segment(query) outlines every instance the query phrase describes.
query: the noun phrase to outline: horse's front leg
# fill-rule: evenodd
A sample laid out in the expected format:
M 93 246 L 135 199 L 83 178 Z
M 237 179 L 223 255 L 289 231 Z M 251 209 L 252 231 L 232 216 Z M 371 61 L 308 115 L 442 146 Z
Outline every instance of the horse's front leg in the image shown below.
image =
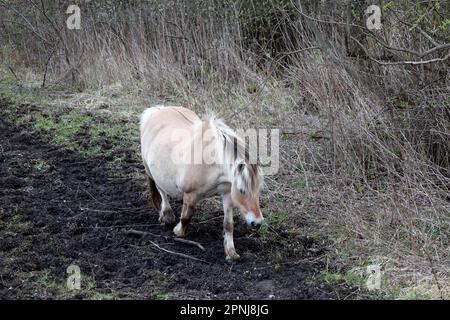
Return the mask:
M 233 234 L 234 223 L 233 220 L 233 206 L 230 194 L 229 193 L 222 196 L 224 215 L 223 230 L 224 228 L 224 248 L 226 256 L 226 261 L 230 261 L 239 259 L 240 257 L 236 252 L 234 245 Z
M 173 230 L 176 236 L 179 237 L 185 237 L 187 225 L 188 225 L 194 212 L 195 205 L 197 201 L 197 195 L 194 193 L 185 193 L 183 197 L 183 205 L 181 214 L 180 221 L 174 228 Z

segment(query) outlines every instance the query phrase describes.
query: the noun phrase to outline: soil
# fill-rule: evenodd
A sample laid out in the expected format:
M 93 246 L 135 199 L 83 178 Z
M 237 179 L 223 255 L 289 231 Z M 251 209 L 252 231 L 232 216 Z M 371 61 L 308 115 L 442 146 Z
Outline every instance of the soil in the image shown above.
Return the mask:
M 341 284 L 328 283 L 320 280 L 325 267 L 325 249 L 306 236 L 290 239 L 289 244 L 300 248 L 295 254 L 288 250 L 282 236 L 267 238 L 247 232 L 239 220 L 235 232 L 235 245 L 242 258 L 231 265 L 224 260 L 221 214 L 220 210 L 211 214 L 217 218 L 204 220 L 194 219 L 189 229 L 187 239 L 199 242 L 205 247 L 205 252 L 195 246 L 174 241 L 172 231 L 157 223 L 158 214 L 148 205 L 144 177 L 120 177 L 112 172 L 107 159 L 97 158 L 86 159 L 77 154 L 46 142 L 45 138 L 32 135 L 4 120 L 0 121 L 0 299 L 59 299 L 68 297 L 65 288 L 67 267 L 73 263 L 79 266 L 83 277 L 90 280 L 90 285 L 82 281 L 82 289 L 69 298 L 162 299 L 341 299 L 351 296 L 357 289 Z M 122 172 L 144 171 L 139 161 L 127 153 L 126 161 L 121 163 Z M 200 259 L 196 260 L 163 251 L 161 248 Z M 148 232 L 145 236 L 129 234 L 130 229 Z M 173 207 L 179 215 L 181 203 L 174 203 Z M 89 140 L 88 136 L 80 136 L 79 139 Z M 35 163 L 46 163 L 41 168 Z

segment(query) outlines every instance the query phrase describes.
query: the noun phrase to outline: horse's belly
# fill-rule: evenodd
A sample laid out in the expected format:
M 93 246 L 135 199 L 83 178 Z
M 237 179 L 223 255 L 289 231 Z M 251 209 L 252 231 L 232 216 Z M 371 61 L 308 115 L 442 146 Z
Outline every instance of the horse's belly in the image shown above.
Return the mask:
M 171 197 L 175 199 L 182 199 L 183 193 L 179 186 L 177 181 L 178 175 L 176 171 L 168 170 L 167 171 L 167 167 L 161 168 L 156 164 L 150 164 L 149 169 L 152 177 L 158 187 Z

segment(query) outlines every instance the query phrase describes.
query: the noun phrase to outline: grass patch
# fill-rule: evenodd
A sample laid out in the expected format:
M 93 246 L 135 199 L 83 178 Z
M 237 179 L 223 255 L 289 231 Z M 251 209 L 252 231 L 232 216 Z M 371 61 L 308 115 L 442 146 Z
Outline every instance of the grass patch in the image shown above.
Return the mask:
M 136 121 L 130 120 L 130 114 L 93 112 L 87 108 L 91 105 L 86 102 L 86 106 L 75 106 L 66 99 L 59 97 L 58 93 L 53 93 L 57 97 L 50 99 L 48 93 L 38 88 L 18 86 L 16 80 L 7 74 L 0 81 L 0 103 L 9 107 L 0 109 L 0 112 L 3 118 L 19 126 L 23 126 L 27 130 L 45 137 L 51 142 L 66 149 L 79 152 L 83 156 L 87 157 L 104 156 L 114 159 L 123 149 L 131 149 L 134 155 L 139 155 L 137 140 L 139 136 L 138 120 L 136 115 Z M 45 164 L 36 163 L 36 169 L 45 170 Z
M 412 289 L 406 289 L 402 290 L 398 293 L 398 297 L 399 299 L 416 300 L 432 300 L 433 298 L 431 294 L 422 292 L 422 291 L 415 288 L 410 288 Z
M 167 300 L 169 299 L 169 295 L 166 293 L 157 293 L 153 295 L 153 298 L 156 300 Z
M 123 118 L 118 115 L 109 117 L 105 117 L 82 111 L 74 110 L 60 110 L 50 113 L 51 111 L 47 108 L 39 106 L 37 110 L 33 109 L 28 112 L 23 112 L 19 110 L 22 107 L 15 107 L 11 106 L 11 110 L 2 110 L 6 119 L 35 133 L 46 138 L 52 143 L 69 150 L 75 151 L 86 157 L 90 157 L 101 156 L 110 159 L 109 163 L 119 163 L 128 157 L 128 153 L 121 155 L 125 150 L 131 150 L 132 154 L 139 158 L 139 145 L 137 141 L 139 133 L 137 124 L 125 124 Z M 39 170 L 44 170 L 48 167 L 44 163 L 37 161 L 34 167 Z
M 59 299 L 66 299 L 81 298 L 93 300 L 107 300 L 114 299 L 115 295 L 101 292 L 97 289 L 95 281 L 90 277 L 83 274 L 81 276 L 81 286 L 80 290 L 74 289 L 68 289 L 67 284 L 67 278 L 58 279 L 51 275 L 51 273 L 47 270 L 41 270 L 39 271 L 33 271 L 26 273 L 21 273 L 17 275 L 22 280 L 32 284 L 36 287 L 36 290 L 56 296 Z
M 354 272 L 348 272 L 344 274 L 331 272 L 326 272 L 323 277 L 326 282 L 333 283 L 341 283 L 343 282 L 351 286 L 364 287 L 365 287 L 366 281 L 362 276 Z
M 18 234 L 19 233 L 24 232 L 28 230 L 30 226 L 30 222 L 24 220 L 24 218 L 19 214 L 15 214 L 5 221 L 0 221 L 0 235 L 3 236 L 7 236 L 9 235 L 14 236 Z
M 50 164 L 49 164 L 44 160 L 36 160 L 32 163 L 32 167 L 36 170 L 41 171 L 45 171 L 49 169 L 50 168 Z
M 304 176 L 300 176 L 293 179 L 290 184 L 291 188 L 292 188 L 298 191 L 302 191 L 306 189 L 307 187 L 307 181 Z
M 25 86 L 17 82 L 17 81 L 11 74 L 0 71 L 0 101 L 6 102 L 9 104 L 13 104 L 17 105 L 24 104 L 38 104 L 42 106 L 49 106 L 51 101 L 48 95 L 47 95 L 37 86 Z
M 260 235 L 265 238 L 269 238 L 275 233 L 279 231 L 288 230 L 284 227 L 284 223 L 292 212 L 288 208 L 283 210 L 279 210 L 267 212 L 265 216 L 265 221 L 262 225 L 259 231 Z M 281 205 L 279 208 L 283 208 Z

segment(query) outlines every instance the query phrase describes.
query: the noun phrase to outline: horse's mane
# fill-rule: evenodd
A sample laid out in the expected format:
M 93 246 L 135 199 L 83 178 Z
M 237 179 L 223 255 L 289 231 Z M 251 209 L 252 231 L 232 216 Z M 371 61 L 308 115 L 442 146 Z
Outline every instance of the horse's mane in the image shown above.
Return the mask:
M 220 160 L 224 167 L 224 169 L 228 176 L 236 182 L 237 188 L 251 196 L 257 194 L 262 186 L 263 182 L 262 172 L 257 163 L 250 163 L 249 151 L 246 147 L 245 142 L 242 138 L 237 135 L 235 131 L 225 124 L 223 120 L 211 114 L 207 119 L 209 126 L 215 130 L 217 134 L 217 140 Z

